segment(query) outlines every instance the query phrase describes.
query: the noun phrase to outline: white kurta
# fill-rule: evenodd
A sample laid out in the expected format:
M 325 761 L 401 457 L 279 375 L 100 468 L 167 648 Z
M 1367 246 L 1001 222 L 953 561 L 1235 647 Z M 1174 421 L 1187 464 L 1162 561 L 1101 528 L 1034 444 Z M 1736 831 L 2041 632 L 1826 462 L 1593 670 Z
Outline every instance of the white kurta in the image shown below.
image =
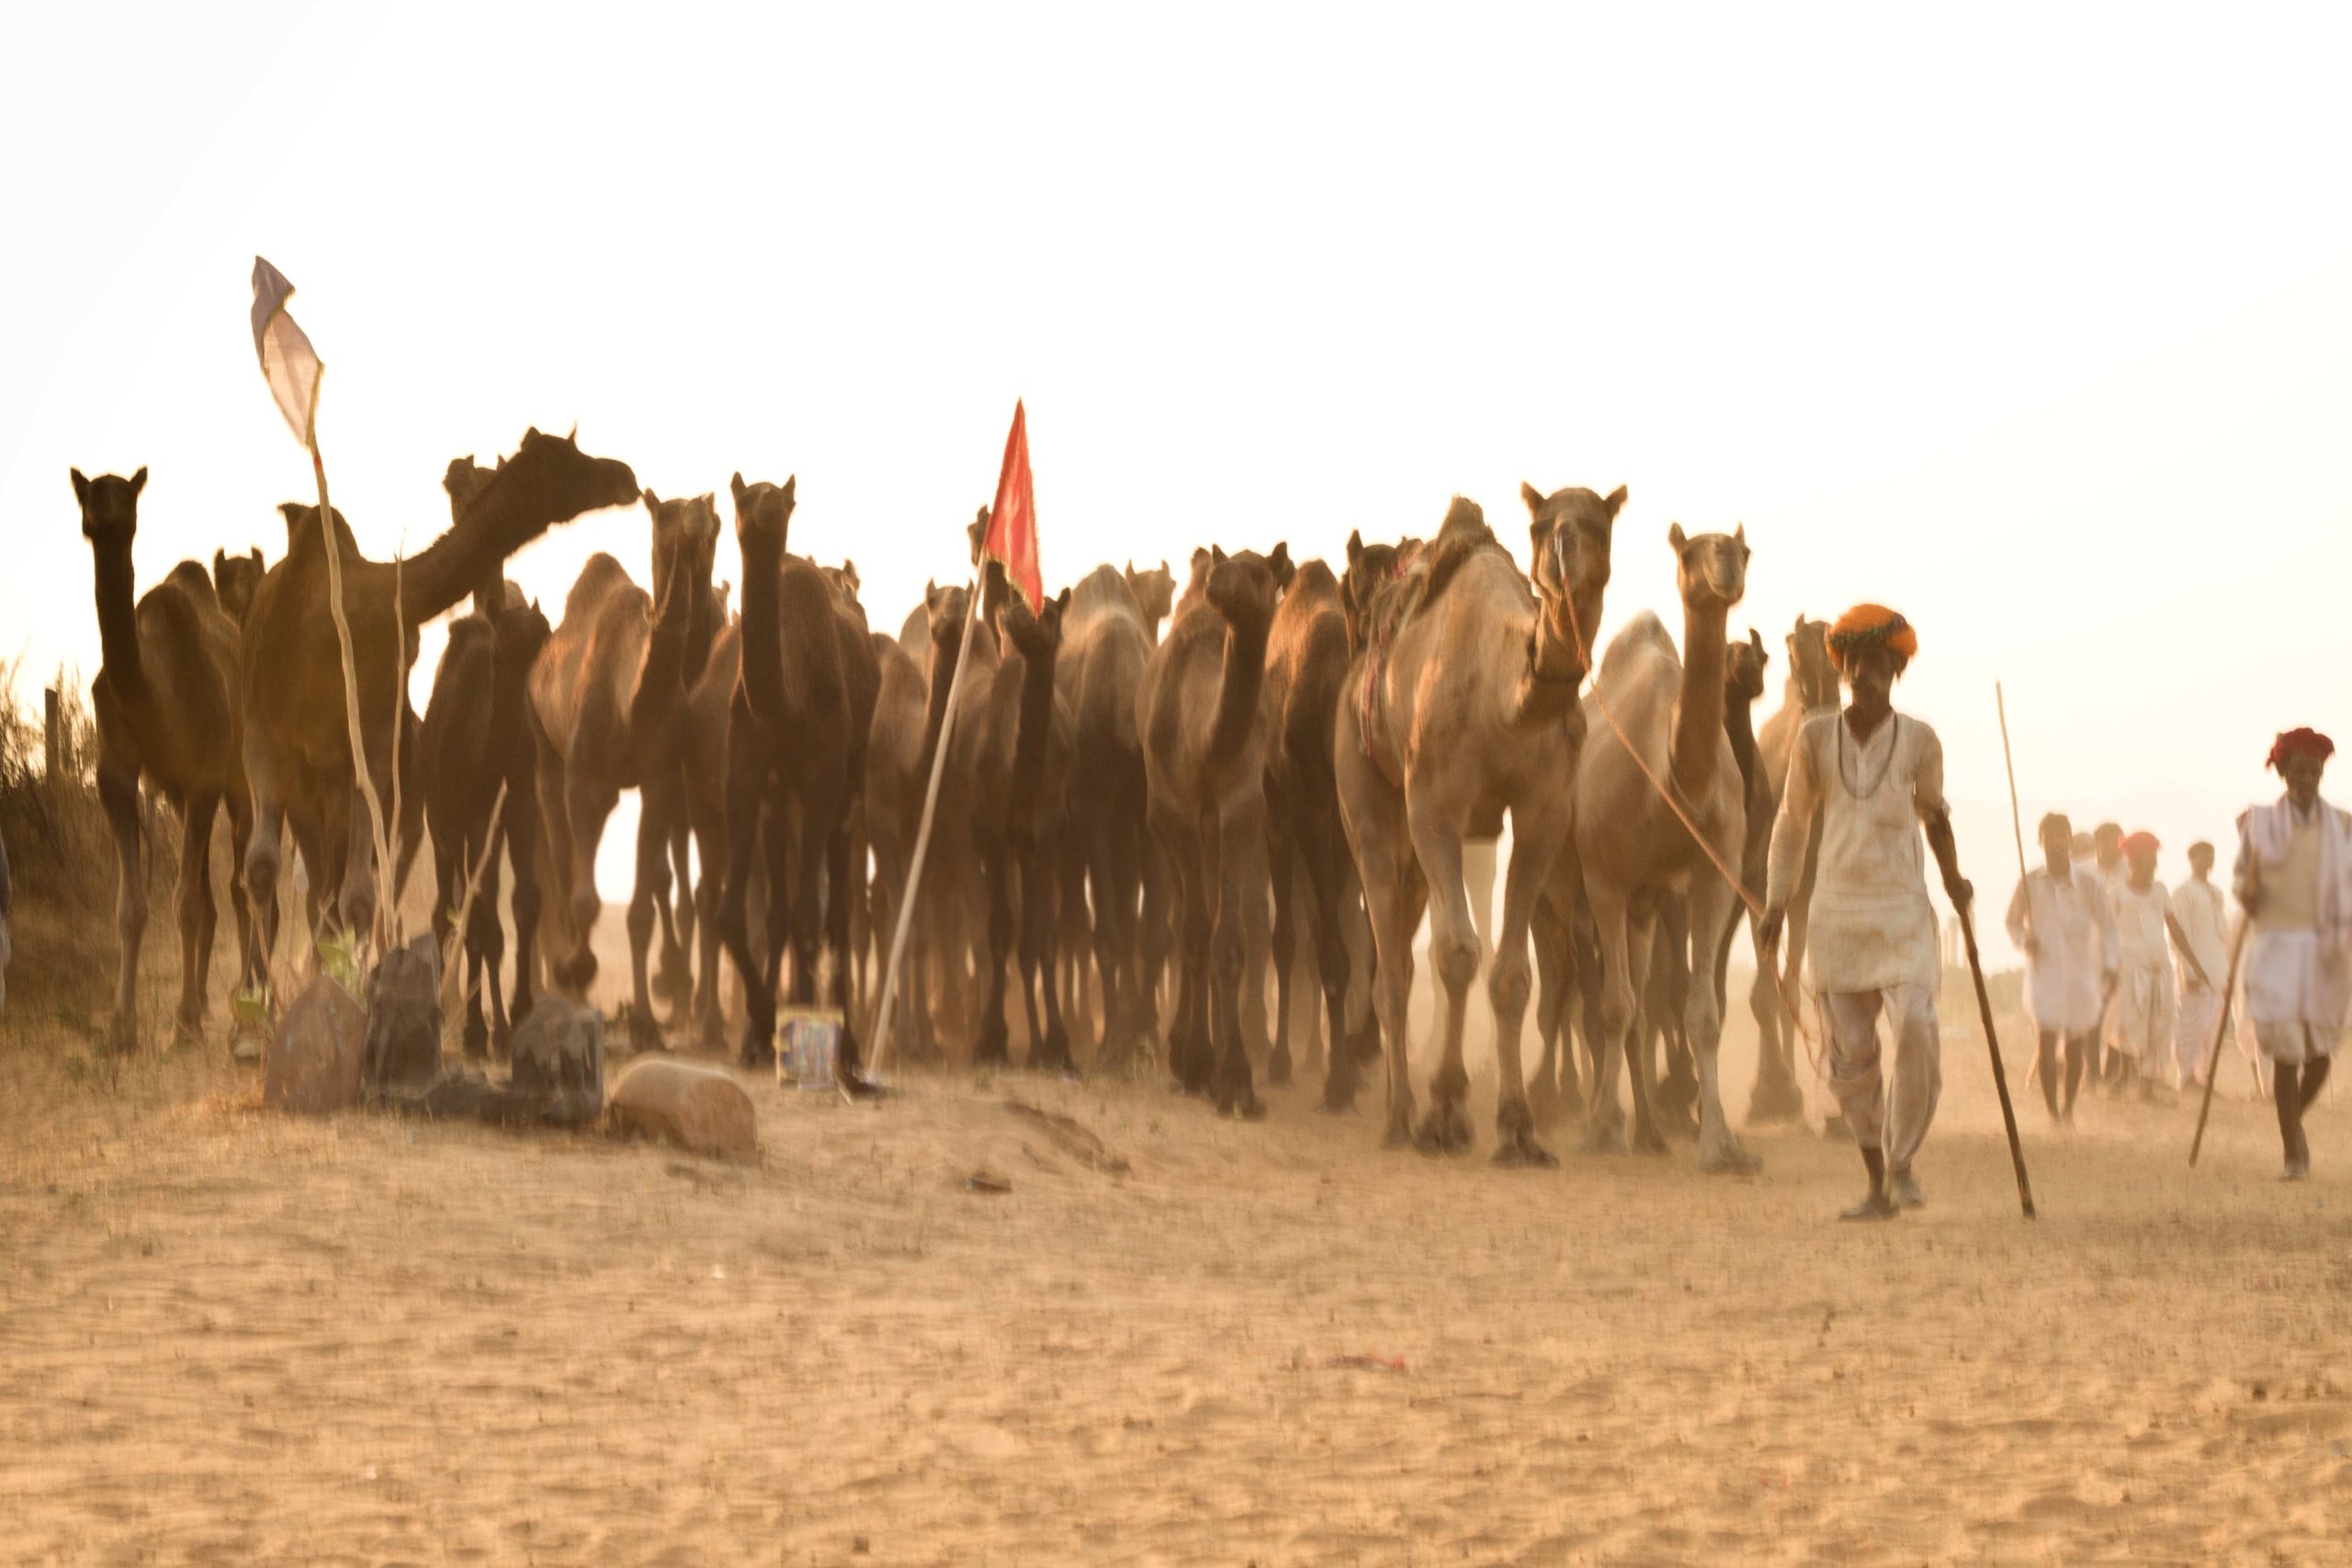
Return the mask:
M 2311 1055 L 2332 1055 L 2342 1032 L 2352 990 L 2352 817 L 2323 801 L 2306 817 L 2283 797 L 2270 806 L 2253 807 L 2241 817 L 2235 881 L 2241 894 L 2258 879 L 2263 896 L 2244 962 L 2246 1008 L 2265 1053 L 2280 1062 L 2300 1063 Z
M 2227 955 L 2224 936 L 2226 912 L 2222 891 L 2209 883 L 2192 878 L 2172 889 L 2172 912 L 2187 942 L 2186 951 L 2196 959 L 2212 987 L 2218 989 L 2226 980 Z M 2186 963 L 2179 966 L 2184 986 L 2192 979 Z
M 2169 895 L 2162 883 L 2154 881 L 2143 890 L 2121 884 L 2112 894 L 2121 959 L 2113 1028 L 2115 1041 L 2154 1074 L 2170 1055 L 2174 1034 L 2175 987 L 2165 923 L 2170 908 Z
M 2094 875 L 2075 874 L 2060 883 L 2044 868 L 2036 868 L 2019 884 L 2007 912 L 2007 928 L 2013 943 L 2023 950 L 2030 937 L 2035 946 L 2027 960 L 2029 1005 L 2039 1030 L 2072 1034 L 2093 1031 L 2098 1022 L 2104 982 L 2120 961 L 2112 907 Z
M 1927 890 L 1921 823 L 1944 810 L 1941 744 L 1929 725 L 1895 713 L 1864 742 L 1856 743 L 1842 714 L 1830 712 L 1805 721 L 1792 748 L 1784 795 L 1770 842 L 1769 903 L 1784 908 L 1802 874 L 1816 807 L 1822 811 L 1822 838 L 1810 908 L 1809 954 L 1814 984 L 1823 993 L 1881 991 L 1901 985 L 1920 986 L 1932 994 L 1940 977 L 1935 918 Z

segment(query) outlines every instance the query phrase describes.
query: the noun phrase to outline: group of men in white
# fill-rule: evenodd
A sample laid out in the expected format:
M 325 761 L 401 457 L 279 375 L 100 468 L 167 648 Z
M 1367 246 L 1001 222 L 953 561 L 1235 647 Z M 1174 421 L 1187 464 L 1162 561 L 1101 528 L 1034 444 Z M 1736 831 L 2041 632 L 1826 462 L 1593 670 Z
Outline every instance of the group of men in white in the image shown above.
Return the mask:
M 2278 1111 L 2288 1179 L 2306 1178 L 2312 1162 L 2302 1115 L 2319 1093 L 2352 1004 L 2352 817 L 2317 798 L 2318 784 L 2333 742 L 2309 728 L 2279 735 L 2267 760 L 2287 786 L 2282 798 L 2242 815 L 2232 888 L 2247 919 L 2234 998 L 2225 897 L 2211 880 L 2215 846 L 2201 841 L 2188 847 L 2189 879 L 2169 889 L 2155 875 L 2159 841 L 2110 823 L 2080 836 L 2062 813 L 2043 818 L 2039 835 L 2045 865 L 2024 875 L 2007 909 L 2007 931 L 2027 956 L 2028 1002 L 2040 1035 L 2035 1070 L 2051 1120 L 2071 1124 L 2077 1093 L 2086 1077 L 2113 1093 L 2154 1098 L 2162 1088 L 2203 1085 L 2227 1015 Z

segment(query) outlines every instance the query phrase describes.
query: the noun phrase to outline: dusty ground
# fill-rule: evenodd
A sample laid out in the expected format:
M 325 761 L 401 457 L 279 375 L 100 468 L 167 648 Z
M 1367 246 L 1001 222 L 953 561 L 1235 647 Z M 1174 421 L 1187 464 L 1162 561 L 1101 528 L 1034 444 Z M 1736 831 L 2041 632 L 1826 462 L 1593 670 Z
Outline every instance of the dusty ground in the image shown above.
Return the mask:
M 96 1072 L 56 1039 L 0 1043 L 10 1130 L 0 1161 L 0 1557 L 33 1562 L 1315 1562 L 2344 1561 L 2352 1516 L 2352 1114 L 2325 1106 L 2312 1183 L 2282 1188 L 2267 1110 L 2225 1100 L 2201 1171 L 2184 1168 L 2190 1111 L 2092 1103 L 2072 1136 L 2027 1126 L 2041 1222 L 2021 1224 L 1977 1046 L 1951 1043 L 1947 1108 L 1921 1167 L 1932 1206 L 1889 1226 L 1829 1224 L 1856 1186 L 1850 1153 L 1796 1134 L 1759 1138 L 1761 1178 L 1710 1180 L 1675 1158 L 1568 1157 L 1562 1172 L 1515 1174 L 1376 1149 L 1377 1115 L 1331 1121 L 1284 1093 L 1265 1125 L 1233 1125 L 1155 1087 L 924 1077 L 875 1111 L 757 1086 L 765 1157 L 745 1168 L 599 1142 L 355 1116 L 291 1122 L 253 1110 L 250 1082 L 186 1055 Z M 1070 1118 L 1074 1132 L 1007 1109 L 1014 1098 Z M 1009 1179 L 1009 1195 L 967 1191 L 978 1169 Z

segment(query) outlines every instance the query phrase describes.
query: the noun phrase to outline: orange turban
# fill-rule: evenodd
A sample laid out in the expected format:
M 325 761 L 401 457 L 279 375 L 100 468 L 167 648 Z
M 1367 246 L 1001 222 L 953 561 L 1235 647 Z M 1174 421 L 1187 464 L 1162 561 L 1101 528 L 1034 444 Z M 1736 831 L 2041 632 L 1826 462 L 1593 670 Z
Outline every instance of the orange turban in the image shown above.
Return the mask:
M 2123 839 L 2120 845 L 2121 852 L 2128 857 L 2145 853 L 2153 855 L 2160 849 L 2160 842 L 2153 833 L 2143 830 L 2134 832 Z
M 2312 756 L 2324 762 L 2331 757 L 2335 747 L 2330 739 L 2307 727 L 2295 728 L 2277 735 L 2266 764 L 2274 771 L 2279 769 L 2287 759 L 2300 755 Z
M 1849 610 L 1831 626 L 1826 638 L 1830 660 L 1842 674 L 1846 670 L 1849 654 L 1873 644 L 1884 646 L 1905 664 L 1917 653 L 1917 633 L 1905 617 L 1895 611 L 1882 605 L 1863 603 Z

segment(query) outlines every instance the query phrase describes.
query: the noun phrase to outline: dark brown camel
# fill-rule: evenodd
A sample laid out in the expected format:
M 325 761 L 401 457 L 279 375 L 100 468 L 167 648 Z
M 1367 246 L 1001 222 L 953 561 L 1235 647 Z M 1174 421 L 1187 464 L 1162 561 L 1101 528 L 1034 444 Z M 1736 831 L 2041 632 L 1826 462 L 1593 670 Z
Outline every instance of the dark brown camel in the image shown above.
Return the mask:
M 632 975 L 631 1045 L 642 1051 L 662 1045 L 650 985 L 649 948 L 670 896 L 672 827 L 687 819 L 684 750 L 686 685 L 707 660 L 715 631 L 710 574 L 718 525 L 711 495 L 663 502 L 649 488 L 640 497 L 651 518 L 654 583 L 649 595 L 609 554 L 592 556 L 567 598 L 562 620 L 530 673 L 529 694 L 536 739 L 537 798 L 556 881 L 551 898 L 561 936 L 552 973 L 558 986 L 583 994 L 598 971 L 591 937 L 601 908 L 594 863 L 605 824 L 623 789 L 636 788 L 641 796 L 634 889 L 628 914 Z M 662 954 L 671 997 L 684 1001 L 685 987 L 673 979 L 686 964 L 672 931 Z
M 692 1021 L 702 1048 L 716 1051 L 723 1047 L 724 1022 L 721 998 L 718 917 L 728 862 L 725 806 L 726 755 L 729 717 L 741 673 L 741 626 L 728 623 L 715 638 L 703 669 L 687 692 L 685 722 L 686 794 L 688 818 L 700 861 L 700 875 L 693 886 L 695 916 L 692 924 L 696 944 Z
M 1262 863 L 1266 736 L 1260 706 L 1272 623 L 1293 569 L 1284 544 L 1268 553 L 1212 551 L 1196 592 L 1189 592 L 1146 668 L 1136 709 L 1148 774 L 1152 824 L 1170 863 L 1182 919 L 1178 1006 L 1169 1055 L 1179 1083 L 1191 1093 L 1215 1095 L 1220 1113 L 1261 1116 L 1241 1027 L 1245 899 L 1264 887 L 1249 874 L 1252 863 Z
M 242 660 L 247 769 L 255 804 L 255 830 L 243 860 L 263 953 L 276 931 L 281 829 L 289 823 L 312 871 L 313 890 L 336 888 L 345 927 L 365 931 L 373 920 L 377 895 L 370 826 L 353 769 L 337 636 L 328 607 L 327 558 L 315 507 L 288 506 L 288 553 L 264 578 L 246 622 Z M 364 559 L 339 514 L 334 519 L 354 653 L 364 755 L 383 809 L 390 813 L 394 724 L 411 726 L 402 758 L 413 756 L 413 718 L 407 709 L 399 660 L 412 657 L 415 627 L 449 609 L 498 569 L 498 563 L 557 523 L 635 499 L 635 480 L 627 464 L 583 454 L 573 440 L 532 431 L 469 497 L 451 529 L 401 567 Z M 421 807 L 420 790 L 411 789 L 402 805 Z
M 1316 965 L 1324 996 L 1327 1037 L 1331 1043 L 1322 1102 L 1329 1111 L 1352 1108 L 1363 1063 L 1378 1059 L 1380 1037 L 1364 994 L 1357 1016 L 1350 1019 L 1351 965 L 1345 934 L 1349 924 L 1363 921 L 1360 891 L 1341 821 L 1333 758 L 1334 728 L 1350 662 L 1349 618 L 1340 581 L 1320 559 L 1300 565 L 1271 626 L 1262 701 L 1267 736 L 1265 786 L 1270 876 L 1274 904 L 1272 945 L 1279 991 L 1269 1082 L 1285 1085 L 1291 1075 L 1292 987 L 1297 948 L 1296 869 L 1303 869 L 1312 896 Z M 1351 558 L 1362 554 L 1361 537 L 1351 536 Z
M 191 1042 L 201 1035 L 217 914 L 210 879 L 213 822 L 225 801 L 233 852 L 243 855 L 251 828 L 237 669 L 239 635 L 200 565 L 184 561 L 134 604 L 133 543 L 146 470 L 128 479 L 71 472 L 85 536 L 91 545 L 103 663 L 92 685 L 98 739 L 97 788 L 116 842 L 119 867 L 118 927 L 121 948 L 110 1048 L 138 1049 L 137 970 L 147 909 L 138 791 L 142 780 L 170 801 L 183 822 L 178 901 L 182 980 L 175 1030 Z M 230 894 L 240 933 L 242 980 L 251 984 L 257 961 L 254 932 L 243 891 L 232 883 Z
M 231 557 L 224 551 L 215 550 L 212 579 L 220 607 L 232 621 L 242 627 L 249 613 L 255 593 L 266 571 L 261 548 L 254 546 L 247 555 Z
M 899 639 L 876 632 L 870 637 L 877 666 L 877 694 L 867 753 L 865 789 L 867 833 L 874 862 L 871 927 L 878 963 L 887 965 L 905 896 L 910 858 L 929 776 L 922 767 L 928 687 L 926 666 Z M 901 1023 L 890 1048 L 910 1058 L 923 1059 L 936 1052 L 924 970 L 921 922 L 910 930 L 893 1015 Z M 926 613 L 922 635 L 926 655 L 929 633 Z
M 1817 817 L 1797 888 L 1790 902 L 1784 937 L 1778 956 L 1760 954 L 1749 1003 L 1759 1030 L 1758 1068 L 1747 1114 L 1749 1123 L 1759 1125 L 1802 1121 L 1804 1101 L 1794 1073 L 1795 1021 L 1786 1000 L 1800 994 L 1808 943 L 1810 902 L 1821 837 Z M 1800 615 L 1787 639 L 1790 665 L 1781 705 L 1757 734 L 1757 751 L 1762 783 L 1769 794 L 1756 797 L 1776 815 L 1797 732 L 1809 717 L 1838 710 L 1841 685 L 1826 644 L 1828 624 Z M 1750 886 L 1760 893 L 1761 883 L 1752 881 Z
M 845 1084 L 865 1090 L 850 996 L 850 899 L 838 894 L 851 886 L 855 808 L 879 679 L 865 619 L 812 563 L 786 552 L 797 482 L 746 484 L 739 472 L 730 482 L 744 572 L 741 637 L 742 677 L 729 714 L 726 779 L 727 877 L 718 915 L 721 936 L 744 979 L 748 1017 L 741 1053 L 747 1066 L 773 1060 L 776 995 L 787 940 L 794 957 L 790 993 L 797 1007 L 815 1004 L 820 948 L 832 952 L 831 1000 L 843 1018 L 841 1060 Z M 767 871 L 768 962 L 755 966 L 749 942 L 747 908 L 752 863 L 763 854 Z

